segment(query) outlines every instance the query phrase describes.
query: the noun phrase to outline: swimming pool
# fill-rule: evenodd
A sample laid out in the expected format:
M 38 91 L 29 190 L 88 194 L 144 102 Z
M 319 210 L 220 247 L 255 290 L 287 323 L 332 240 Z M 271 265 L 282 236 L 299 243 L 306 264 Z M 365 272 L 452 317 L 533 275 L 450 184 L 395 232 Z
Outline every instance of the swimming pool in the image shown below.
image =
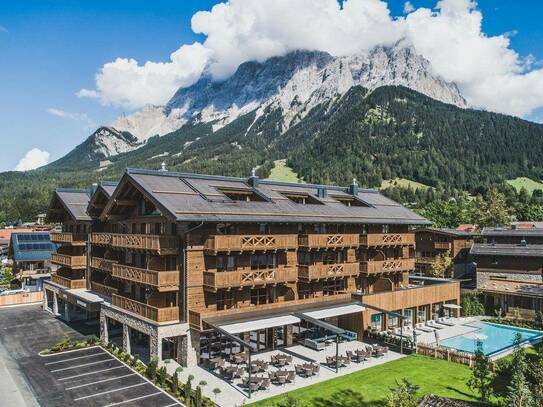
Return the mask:
M 520 332 L 522 339 L 522 343 L 531 343 L 536 342 L 543 337 L 543 332 L 534 330 L 483 322 L 473 322 L 464 326 L 474 329 L 469 332 L 440 341 L 440 345 L 446 347 L 453 348 L 460 351 L 475 353 L 478 341 L 482 341 L 482 349 L 486 356 L 493 356 L 512 347 L 516 334 Z

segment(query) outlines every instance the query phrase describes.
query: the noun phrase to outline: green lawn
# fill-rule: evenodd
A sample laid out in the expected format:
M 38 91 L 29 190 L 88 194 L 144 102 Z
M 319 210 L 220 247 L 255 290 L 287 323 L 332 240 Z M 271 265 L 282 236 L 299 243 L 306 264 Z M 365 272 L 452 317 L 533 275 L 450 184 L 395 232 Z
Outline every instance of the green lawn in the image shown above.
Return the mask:
M 523 187 L 525 188 L 530 195 L 531 195 L 534 189 L 539 189 L 543 190 L 543 183 L 524 177 L 518 177 L 514 179 L 505 181 L 512 186 L 518 191 Z
M 385 189 L 389 187 L 399 187 L 406 188 L 410 187 L 415 190 L 418 189 L 426 190 L 432 187 L 415 181 L 402 178 L 395 178 L 391 180 L 383 180 L 380 189 Z
M 270 175 L 267 179 L 271 180 L 280 181 L 299 183 L 305 182 L 299 177 L 297 173 L 292 170 L 286 163 L 286 159 L 281 159 L 283 160 L 278 160 L 274 161 L 274 167 L 271 171 Z
M 467 366 L 417 355 L 412 355 L 405 358 L 370 368 L 341 377 L 293 391 L 288 394 L 299 400 L 304 401 L 308 406 L 321 407 L 362 407 L 383 405 L 390 388 L 396 385 L 396 380 L 400 380 L 404 377 L 420 387 L 420 396 L 431 393 L 453 398 L 477 401 L 475 396 L 465 384 L 472 373 Z M 282 401 L 286 399 L 286 395 L 281 395 L 254 403 L 253 406 L 276 406 Z

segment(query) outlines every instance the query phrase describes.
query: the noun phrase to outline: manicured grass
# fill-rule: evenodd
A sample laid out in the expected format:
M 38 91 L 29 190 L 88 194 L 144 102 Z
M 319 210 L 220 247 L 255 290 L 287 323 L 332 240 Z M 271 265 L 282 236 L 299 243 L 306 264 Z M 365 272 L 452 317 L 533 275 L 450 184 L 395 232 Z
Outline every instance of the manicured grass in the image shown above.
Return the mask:
M 390 187 L 398 187 L 407 188 L 410 186 L 413 190 L 419 189 L 426 190 L 432 187 L 415 181 L 402 178 L 395 178 L 391 180 L 383 180 L 380 189 L 384 189 Z
M 275 166 L 271 171 L 270 175 L 267 179 L 271 180 L 280 181 L 299 183 L 304 183 L 304 181 L 299 177 L 297 173 L 292 170 L 286 163 L 286 159 L 281 159 L 283 160 L 278 160 L 274 161 Z
M 396 380 L 407 379 L 412 383 L 420 386 L 420 396 L 431 393 L 438 395 L 460 399 L 476 401 L 476 395 L 465 385 L 471 375 L 471 371 L 467 366 L 417 355 L 412 355 L 405 358 L 377 366 L 324 382 L 293 391 L 287 394 L 311 406 L 320 407 L 362 407 L 383 405 L 391 387 L 396 386 Z M 251 405 L 258 406 L 276 406 L 287 398 L 286 394 L 257 402 Z
M 543 190 L 543 183 L 524 177 L 518 177 L 514 179 L 505 181 L 512 186 L 519 192 L 523 186 L 531 196 L 533 190 L 538 189 Z

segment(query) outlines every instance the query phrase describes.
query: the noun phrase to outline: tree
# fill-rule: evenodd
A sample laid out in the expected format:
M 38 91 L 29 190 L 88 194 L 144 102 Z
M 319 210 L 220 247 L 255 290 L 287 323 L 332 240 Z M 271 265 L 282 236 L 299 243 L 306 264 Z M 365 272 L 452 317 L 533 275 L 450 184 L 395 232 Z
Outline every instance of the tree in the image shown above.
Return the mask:
M 476 218 L 476 222 L 480 227 L 493 226 L 503 226 L 509 224 L 511 219 L 511 211 L 507 206 L 505 200 L 505 195 L 493 187 L 488 192 L 483 199 L 479 196 L 476 201 L 477 208 L 475 216 Z
M 516 333 L 514 344 L 515 346 L 511 363 L 511 383 L 507 388 L 507 405 L 511 407 L 529 407 L 534 406 L 534 398 L 531 392 L 526 379 L 526 374 L 528 367 L 525 352 L 521 345 L 522 337 L 520 333 Z
M 533 387 L 533 394 L 535 405 L 539 406 L 543 406 L 543 345 L 541 342 L 537 348 L 537 353 L 536 357 L 534 361 L 531 365 L 529 370 Z
M 450 252 L 446 251 L 445 253 L 442 253 L 435 257 L 433 262 L 429 271 L 432 276 L 437 277 L 450 277 L 452 273 L 451 274 L 452 269 L 453 261 L 450 256 Z
M 158 382 L 161 387 L 164 387 L 166 383 L 167 375 L 167 371 L 165 365 L 158 370 Z
M 488 402 L 490 397 L 492 394 L 492 384 L 494 377 L 491 367 L 490 359 L 485 355 L 482 349 L 482 342 L 477 340 L 477 345 L 475 353 L 475 361 L 472 370 L 472 375 L 467 383 L 468 387 L 473 391 L 477 391 L 479 394 L 482 402 Z
M 462 309 L 462 316 L 471 316 L 484 315 L 485 311 L 484 307 L 480 299 L 480 295 L 477 293 L 471 292 L 461 294 L 460 300 Z
M 152 381 L 154 381 L 156 377 L 157 373 L 158 363 L 158 358 L 156 357 L 152 357 L 146 368 L 146 374 L 148 378 Z
M 222 392 L 220 388 L 217 387 L 212 390 L 212 391 L 214 395 L 215 401 L 216 404 L 217 396 Z
M 185 385 L 184 386 L 184 401 L 188 404 L 190 405 L 191 401 L 192 388 L 191 387 L 192 375 L 189 375 L 188 379 Z
M 179 376 L 177 371 L 173 374 L 172 379 L 172 384 L 171 389 L 175 396 L 177 396 L 179 389 Z
M 419 387 L 415 385 L 410 382 L 404 377 L 401 382 L 396 382 L 396 387 L 390 389 L 390 392 L 387 397 L 387 407 L 416 407 L 418 403 L 418 398 L 416 394 L 419 388 Z

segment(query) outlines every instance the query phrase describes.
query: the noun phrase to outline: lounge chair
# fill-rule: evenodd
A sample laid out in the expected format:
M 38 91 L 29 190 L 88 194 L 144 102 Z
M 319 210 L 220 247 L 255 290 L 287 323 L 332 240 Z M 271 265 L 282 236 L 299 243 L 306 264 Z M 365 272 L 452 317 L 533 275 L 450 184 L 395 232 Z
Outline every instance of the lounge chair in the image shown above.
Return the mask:
M 455 325 L 451 320 L 447 319 L 448 318 L 440 317 L 442 318 L 438 318 L 438 323 L 444 325 L 451 327 Z
M 415 329 L 422 331 L 427 333 L 434 332 L 434 329 L 424 326 L 425 325 L 421 323 L 417 323 L 415 327 Z
M 426 325 L 431 328 L 434 328 L 440 330 L 445 328 L 445 327 L 439 324 L 437 324 L 434 320 L 430 320 L 426 322 Z

